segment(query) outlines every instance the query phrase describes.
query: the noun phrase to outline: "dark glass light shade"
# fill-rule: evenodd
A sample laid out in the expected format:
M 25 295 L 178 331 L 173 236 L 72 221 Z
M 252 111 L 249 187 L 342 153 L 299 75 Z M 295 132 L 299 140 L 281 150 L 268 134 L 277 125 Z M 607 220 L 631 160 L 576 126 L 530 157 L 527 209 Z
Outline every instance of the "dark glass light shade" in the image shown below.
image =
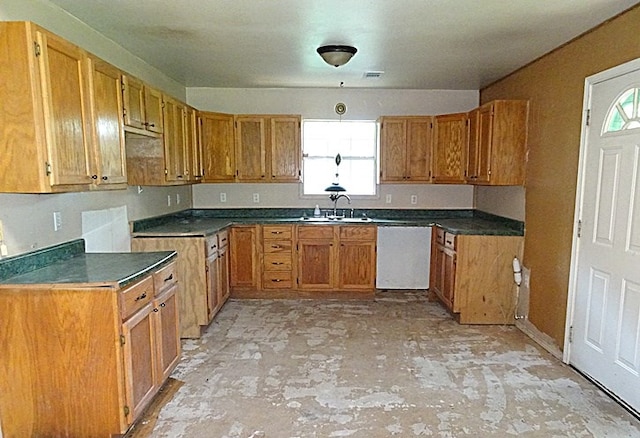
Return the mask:
M 326 192 L 346 192 L 346 189 L 338 184 L 337 183 L 333 183 L 333 184 L 325 189 Z

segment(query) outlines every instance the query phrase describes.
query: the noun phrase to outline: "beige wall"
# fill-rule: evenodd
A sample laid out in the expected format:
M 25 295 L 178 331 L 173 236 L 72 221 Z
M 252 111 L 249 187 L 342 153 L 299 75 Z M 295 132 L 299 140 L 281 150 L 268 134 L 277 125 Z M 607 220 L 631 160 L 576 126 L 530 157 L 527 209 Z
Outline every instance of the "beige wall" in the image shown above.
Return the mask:
M 481 91 L 481 103 L 500 98 L 530 99 L 531 106 L 529 130 L 529 155 L 526 184 L 526 225 L 524 265 L 531 269 L 531 289 L 529 319 L 539 330 L 553 338 L 559 348 L 563 347 L 573 227 L 573 220 L 580 140 L 584 83 L 586 77 L 630 60 L 640 57 L 640 6 L 629 11 Z M 484 208 L 486 201 L 478 197 L 477 208 Z

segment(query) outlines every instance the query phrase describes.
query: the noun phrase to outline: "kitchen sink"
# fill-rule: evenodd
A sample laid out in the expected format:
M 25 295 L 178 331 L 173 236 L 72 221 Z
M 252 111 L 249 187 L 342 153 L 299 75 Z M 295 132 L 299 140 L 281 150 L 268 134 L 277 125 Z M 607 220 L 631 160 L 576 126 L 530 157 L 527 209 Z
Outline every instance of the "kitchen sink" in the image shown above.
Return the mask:
M 355 218 L 341 217 L 304 217 L 300 218 L 301 221 L 310 222 L 342 223 L 357 223 L 370 222 L 373 220 L 368 217 Z

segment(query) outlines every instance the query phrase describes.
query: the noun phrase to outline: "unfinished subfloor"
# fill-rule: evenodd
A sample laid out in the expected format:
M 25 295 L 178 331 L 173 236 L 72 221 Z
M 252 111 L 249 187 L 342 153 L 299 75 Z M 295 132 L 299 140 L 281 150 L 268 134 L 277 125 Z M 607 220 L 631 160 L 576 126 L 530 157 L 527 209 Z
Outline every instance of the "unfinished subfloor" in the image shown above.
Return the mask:
M 408 437 L 419 436 L 446 437 L 640 437 L 640 422 L 572 369 L 564 365 L 512 326 L 462 326 L 453 321 L 438 303 L 428 302 L 424 293 L 386 292 L 377 294 L 374 301 L 264 300 L 230 300 L 200 340 L 183 341 L 183 358 L 172 377 L 184 383 L 163 407 L 149 436 L 202 438 L 243 437 Z

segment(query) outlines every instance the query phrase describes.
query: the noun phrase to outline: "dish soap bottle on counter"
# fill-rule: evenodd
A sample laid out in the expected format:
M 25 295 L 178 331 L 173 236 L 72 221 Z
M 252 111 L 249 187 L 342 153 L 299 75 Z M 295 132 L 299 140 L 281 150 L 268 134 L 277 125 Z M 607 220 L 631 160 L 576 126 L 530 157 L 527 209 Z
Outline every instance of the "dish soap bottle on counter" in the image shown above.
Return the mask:
M 320 210 L 319 205 L 316 205 L 314 211 L 313 215 L 317 218 L 321 217 L 321 213 Z

